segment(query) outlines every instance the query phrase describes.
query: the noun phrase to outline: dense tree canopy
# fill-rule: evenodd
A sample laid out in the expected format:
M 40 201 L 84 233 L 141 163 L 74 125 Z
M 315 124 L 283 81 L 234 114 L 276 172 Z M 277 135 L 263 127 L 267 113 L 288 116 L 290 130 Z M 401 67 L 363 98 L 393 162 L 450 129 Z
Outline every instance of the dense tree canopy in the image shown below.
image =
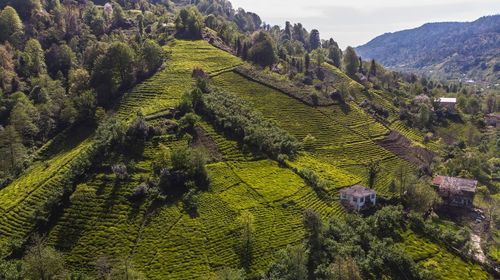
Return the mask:
M 267 32 L 260 31 L 253 35 L 253 44 L 250 50 L 250 57 L 252 61 L 262 66 L 269 66 L 275 63 L 277 58 L 276 53 L 276 44 L 273 39 Z
M 204 25 L 203 17 L 200 13 L 197 8 L 193 7 L 188 7 L 190 8 L 185 8 L 181 9 L 175 21 L 177 31 L 179 36 L 183 38 L 194 39 L 199 39 L 201 38 Z
M 8 40 L 13 34 L 19 33 L 23 31 L 23 25 L 21 20 L 18 14 L 15 9 L 7 5 L 0 13 L 0 42 Z

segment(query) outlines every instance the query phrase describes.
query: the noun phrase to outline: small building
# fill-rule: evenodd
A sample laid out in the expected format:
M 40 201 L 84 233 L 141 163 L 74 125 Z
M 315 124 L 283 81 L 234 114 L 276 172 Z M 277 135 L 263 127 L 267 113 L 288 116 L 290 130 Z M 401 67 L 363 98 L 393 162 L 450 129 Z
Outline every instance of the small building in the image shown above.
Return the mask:
M 485 124 L 488 126 L 497 127 L 497 124 L 500 120 L 500 113 L 492 113 L 485 116 Z
M 476 191 L 478 182 L 474 180 L 452 177 L 442 176 L 438 176 L 433 179 L 432 185 L 436 188 L 444 203 L 451 206 L 459 206 L 472 207 L 474 198 Z
M 449 113 L 455 113 L 455 109 L 457 101 L 457 99 L 455 98 L 446 98 L 442 97 L 437 100 L 440 105 L 444 108 L 446 108 Z
M 340 199 L 342 204 L 357 211 L 374 206 L 376 203 L 376 193 L 373 189 L 368 189 L 360 185 L 356 185 L 340 190 Z

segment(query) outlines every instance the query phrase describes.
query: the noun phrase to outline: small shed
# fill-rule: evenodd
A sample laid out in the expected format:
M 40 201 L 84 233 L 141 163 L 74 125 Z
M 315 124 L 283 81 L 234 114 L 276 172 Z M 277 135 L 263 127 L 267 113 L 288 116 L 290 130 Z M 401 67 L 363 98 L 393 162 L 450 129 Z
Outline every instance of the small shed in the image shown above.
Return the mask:
M 346 206 L 355 210 L 355 211 L 359 211 L 363 209 L 372 207 L 376 205 L 377 196 L 375 191 L 371 189 L 366 188 L 360 185 L 356 185 L 340 190 L 340 199 L 342 203 Z
M 436 187 L 439 194 L 445 203 L 451 206 L 458 206 L 473 207 L 473 201 L 477 188 L 478 181 L 474 180 L 454 177 L 440 176 L 436 176 L 432 183 L 434 187 Z
M 455 109 L 457 101 L 457 98 L 448 98 L 442 97 L 437 100 L 440 105 L 444 108 L 446 108 L 449 113 L 455 113 Z

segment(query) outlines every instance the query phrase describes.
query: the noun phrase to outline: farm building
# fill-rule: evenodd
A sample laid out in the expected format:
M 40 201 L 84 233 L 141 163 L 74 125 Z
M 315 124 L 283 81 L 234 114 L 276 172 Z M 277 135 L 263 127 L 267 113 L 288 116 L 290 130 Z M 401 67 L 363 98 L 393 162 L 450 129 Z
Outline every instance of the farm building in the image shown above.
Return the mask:
M 445 203 L 451 206 L 463 206 L 472 207 L 473 201 L 477 187 L 478 182 L 474 180 L 452 177 L 442 176 L 438 176 L 434 178 L 432 183 L 434 187 L 436 187 L 439 194 Z
M 340 190 L 340 199 L 342 203 L 346 206 L 351 208 L 357 211 L 374 206 L 376 203 L 376 193 L 374 190 L 368 189 L 360 185 L 354 185 L 354 186 Z
M 496 127 L 498 122 L 499 122 L 500 118 L 500 113 L 492 113 L 485 116 L 485 124 L 488 126 Z
M 449 113 L 455 113 L 455 108 L 457 101 L 457 99 L 455 98 L 446 98 L 442 97 L 437 100 L 440 105 L 445 108 L 446 108 Z

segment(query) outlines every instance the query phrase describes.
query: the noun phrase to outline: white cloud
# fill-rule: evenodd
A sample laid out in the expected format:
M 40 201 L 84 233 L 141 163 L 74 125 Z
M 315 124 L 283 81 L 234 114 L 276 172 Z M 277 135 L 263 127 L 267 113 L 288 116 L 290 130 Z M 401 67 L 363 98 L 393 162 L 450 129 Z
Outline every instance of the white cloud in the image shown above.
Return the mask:
M 318 28 L 323 38 L 333 37 L 343 47 L 349 45 L 356 46 L 367 42 L 379 34 L 417 27 L 428 22 L 455 21 L 471 21 L 485 15 L 491 15 L 500 13 L 500 1 L 496 0 L 419 0 L 418 2 L 409 0 L 362 0 L 352 1 L 311 0 L 307 1 L 297 0 L 280 1 L 276 0 L 233 0 L 233 7 L 241 7 L 246 10 L 258 13 L 262 18 L 266 22 L 283 26 L 285 21 L 300 22 L 308 29 Z

